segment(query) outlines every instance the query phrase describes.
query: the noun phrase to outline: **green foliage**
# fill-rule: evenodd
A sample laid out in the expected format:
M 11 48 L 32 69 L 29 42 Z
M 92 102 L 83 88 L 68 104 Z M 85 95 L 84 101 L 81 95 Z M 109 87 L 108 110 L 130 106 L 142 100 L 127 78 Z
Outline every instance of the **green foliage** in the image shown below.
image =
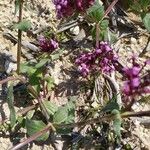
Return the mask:
M 148 31 L 149 33 L 150 31 L 150 13 L 148 13 L 144 16 L 143 21 L 145 27 Z
M 58 106 L 53 103 L 49 101 L 45 101 L 47 100 L 43 101 L 43 103 L 49 114 L 50 115 L 52 115 L 53 116 L 55 112 L 59 111 L 58 110 Z
M 45 59 L 41 59 L 40 62 L 35 65 L 35 69 L 36 67 L 37 69 L 42 67 L 50 60 L 47 58 L 43 58 Z
M 49 91 L 53 88 L 54 88 L 54 79 L 50 76 L 46 77 L 44 79 L 47 83 L 47 87 Z
M 138 1 L 129 0 L 129 4 L 131 9 L 135 11 L 137 13 L 148 12 L 148 9 L 150 5 L 150 1 L 148 0 L 136 0 Z
M 87 13 L 89 20 L 95 23 L 98 23 L 102 18 L 104 14 L 104 7 L 98 2 L 100 1 L 96 1 L 94 5 L 87 10 Z
M 53 120 L 53 122 L 58 124 L 62 123 L 66 121 L 68 117 L 68 109 L 65 107 L 63 106 L 62 105 L 54 115 Z
M 108 102 L 106 105 L 106 106 L 103 107 L 101 111 L 104 112 L 104 113 L 113 111 L 115 108 L 115 110 L 119 110 L 119 106 L 116 100 L 116 97 L 113 98 L 109 101 Z
M 54 114 L 53 118 L 53 122 L 57 124 L 61 124 L 62 123 L 66 124 L 73 123 L 75 118 L 75 101 L 71 97 L 71 100 L 67 103 L 65 104 L 67 105 L 61 106 L 59 107 L 57 112 Z M 57 128 L 57 133 L 60 134 L 66 134 L 71 132 L 73 130 L 69 128 Z
M 35 110 L 30 110 L 27 114 L 27 118 L 29 119 L 33 119 L 32 118 L 35 112 Z
M 19 23 L 14 25 L 14 28 L 17 29 L 22 30 L 20 31 L 25 31 L 25 32 L 29 30 L 31 27 L 31 22 L 27 20 L 23 20 L 23 21 Z
M 48 90 L 51 90 L 52 87 L 54 87 L 54 81 L 52 77 L 50 76 L 45 77 L 43 74 L 43 73 L 45 70 L 46 69 L 45 66 L 49 61 L 49 59 L 47 58 L 43 58 L 45 59 L 42 59 L 38 62 L 40 63 L 35 64 L 37 63 L 29 63 L 31 62 L 27 63 L 21 64 L 20 68 L 20 72 L 23 74 L 27 75 L 29 79 L 29 83 L 33 86 L 35 90 L 39 93 L 39 92 L 41 89 L 41 84 L 44 80 L 45 81 L 47 82 L 47 86 Z
M 70 123 L 74 121 L 75 113 L 75 101 L 69 101 L 66 105 L 62 106 L 60 106 L 54 115 L 53 120 L 53 122 L 59 124 L 64 122 L 65 123 Z
M 25 126 L 27 130 L 27 134 L 30 136 L 31 136 L 36 133 L 45 128 L 46 126 L 46 124 L 42 121 L 36 120 L 32 120 L 28 118 L 26 118 Z M 48 132 L 43 135 L 37 138 L 36 141 L 43 141 L 47 140 L 49 136 L 49 132 Z
M 121 125 L 122 121 L 120 113 L 118 110 L 114 109 L 115 110 L 111 110 L 113 111 L 111 112 L 113 116 L 114 114 L 113 126 L 115 134 L 119 141 L 121 138 Z
M 61 57 L 59 56 L 62 56 L 64 49 L 62 48 L 63 49 L 59 49 L 59 51 L 57 51 L 53 52 L 50 56 L 52 62 L 53 61 L 57 60 Z
M 11 128 L 13 128 L 16 122 L 16 115 L 14 105 L 14 100 L 13 89 L 13 85 L 12 82 L 8 88 L 7 99 L 8 106 L 10 111 L 10 124 Z

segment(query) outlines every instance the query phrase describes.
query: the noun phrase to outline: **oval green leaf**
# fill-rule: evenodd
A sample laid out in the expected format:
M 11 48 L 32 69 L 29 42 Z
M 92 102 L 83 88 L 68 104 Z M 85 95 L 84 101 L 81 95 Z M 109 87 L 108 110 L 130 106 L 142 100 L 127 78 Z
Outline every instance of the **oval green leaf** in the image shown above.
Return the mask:
M 41 130 L 46 127 L 46 125 L 43 121 L 35 120 L 31 120 L 28 118 L 27 117 L 25 124 L 25 126 L 27 130 L 27 134 L 30 136 L 31 136 L 36 133 L 40 131 Z M 46 133 L 36 139 L 36 141 L 43 141 L 47 140 L 49 136 L 49 132 Z

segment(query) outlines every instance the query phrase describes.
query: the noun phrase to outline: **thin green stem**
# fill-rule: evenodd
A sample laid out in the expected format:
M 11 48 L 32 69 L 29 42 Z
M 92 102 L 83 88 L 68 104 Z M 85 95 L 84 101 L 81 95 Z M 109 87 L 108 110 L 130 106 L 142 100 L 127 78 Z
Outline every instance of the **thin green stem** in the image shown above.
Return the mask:
M 96 48 L 100 47 L 99 46 L 99 41 L 100 29 L 99 23 L 96 23 Z

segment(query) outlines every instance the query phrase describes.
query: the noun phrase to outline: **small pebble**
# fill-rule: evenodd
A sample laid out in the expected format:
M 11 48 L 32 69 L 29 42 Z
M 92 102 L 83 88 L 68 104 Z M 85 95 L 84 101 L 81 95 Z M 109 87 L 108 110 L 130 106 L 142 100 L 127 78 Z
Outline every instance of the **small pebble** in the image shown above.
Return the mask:
M 70 29 L 71 34 L 76 35 L 78 35 L 80 31 L 79 26 L 77 26 Z
M 132 36 L 130 40 L 131 44 L 137 44 L 137 40 L 134 38 Z

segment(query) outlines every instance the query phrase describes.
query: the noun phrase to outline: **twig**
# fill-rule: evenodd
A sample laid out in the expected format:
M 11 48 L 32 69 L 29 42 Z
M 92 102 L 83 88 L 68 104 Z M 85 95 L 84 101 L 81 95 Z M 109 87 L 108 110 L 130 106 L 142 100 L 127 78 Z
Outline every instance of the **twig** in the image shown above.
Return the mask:
M 104 14 L 104 15 L 101 20 L 100 22 L 109 14 L 111 10 L 115 5 L 118 1 L 119 0 L 114 0 L 111 4 L 107 9 Z
M 142 111 L 136 112 L 126 112 L 122 114 L 121 115 L 122 118 L 135 117 L 139 117 L 148 116 L 149 118 L 150 114 L 150 110 L 146 111 Z
M 7 77 L 7 78 L 0 81 L 0 84 L 3 84 L 10 81 L 19 80 L 19 78 L 17 77 L 10 76 L 12 77 Z

